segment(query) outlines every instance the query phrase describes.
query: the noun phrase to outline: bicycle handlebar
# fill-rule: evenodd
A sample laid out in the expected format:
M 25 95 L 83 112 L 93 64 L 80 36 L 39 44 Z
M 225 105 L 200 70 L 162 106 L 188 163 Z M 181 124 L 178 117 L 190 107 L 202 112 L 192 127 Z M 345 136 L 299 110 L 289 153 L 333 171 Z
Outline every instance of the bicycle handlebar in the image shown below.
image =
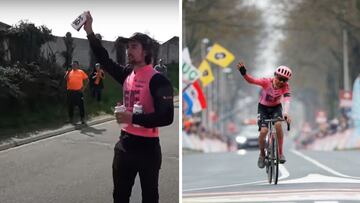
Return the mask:
M 273 122 L 282 121 L 280 122 L 287 121 L 285 119 L 281 118 L 277 118 L 273 119 L 266 119 L 263 121 L 268 122 Z M 287 131 L 290 131 L 290 123 L 287 122 Z

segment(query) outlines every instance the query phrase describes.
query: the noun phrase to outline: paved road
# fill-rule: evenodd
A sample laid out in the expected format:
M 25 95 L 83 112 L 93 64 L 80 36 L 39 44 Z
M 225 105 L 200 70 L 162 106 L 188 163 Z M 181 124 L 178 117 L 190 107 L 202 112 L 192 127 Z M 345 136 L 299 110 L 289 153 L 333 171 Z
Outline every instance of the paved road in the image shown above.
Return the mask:
M 113 148 L 118 139 L 119 129 L 115 121 L 111 121 L 61 135 L 29 144 L 16 148 L 0 152 L 0 203 L 7 203 L 82 203 L 101 203 L 112 202 L 112 174 L 111 167 L 113 155 Z M 160 129 L 160 137 L 163 155 L 163 161 L 162 168 L 160 172 L 160 202 L 178 202 L 179 184 L 178 179 L 179 169 L 178 142 L 179 138 L 178 133 L 178 109 L 175 109 L 175 118 L 174 122 L 171 126 Z M 141 191 L 138 178 L 132 192 L 131 202 L 141 202 Z
M 297 151 L 292 149 L 285 152 L 288 162 L 281 167 L 281 179 L 277 185 L 269 185 L 266 180 L 266 174 L 264 170 L 258 169 L 256 164 L 258 153 L 257 151 L 240 151 L 233 153 L 189 154 L 183 156 L 183 202 L 204 202 L 208 203 L 215 202 L 307 202 L 317 203 L 354 202 L 360 202 L 360 151 L 344 151 L 330 152 L 308 151 Z

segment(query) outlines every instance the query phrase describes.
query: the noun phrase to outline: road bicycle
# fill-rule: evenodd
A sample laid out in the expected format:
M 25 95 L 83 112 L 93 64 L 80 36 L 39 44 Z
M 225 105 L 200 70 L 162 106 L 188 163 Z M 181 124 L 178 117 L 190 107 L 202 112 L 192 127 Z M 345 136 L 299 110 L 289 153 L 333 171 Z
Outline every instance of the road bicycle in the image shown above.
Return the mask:
M 264 119 L 266 120 L 264 121 L 269 123 L 269 129 L 268 133 L 266 137 L 265 158 L 265 162 L 266 170 L 267 175 L 269 184 L 273 183 L 276 184 L 278 183 L 279 169 L 279 163 L 280 165 L 279 156 L 279 151 L 278 140 L 276 134 L 276 130 L 274 126 L 275 122 L 279 121 L 282 122 L 287 120 L 280 118 L 276 118 L 274 119 Z M 291 124 L 287 123 L 287 130 L 290 131 L 290 125 Z

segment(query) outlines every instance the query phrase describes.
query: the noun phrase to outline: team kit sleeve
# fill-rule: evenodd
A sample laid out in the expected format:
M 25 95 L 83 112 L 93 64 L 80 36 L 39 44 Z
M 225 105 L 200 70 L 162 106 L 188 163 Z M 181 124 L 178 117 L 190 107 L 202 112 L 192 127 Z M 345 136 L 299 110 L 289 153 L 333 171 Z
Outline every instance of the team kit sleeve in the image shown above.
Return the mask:
M 124 82 L 127 76 L 131 73 L 132 69 L 130 68 L 126 68 L 116 63 L 112 60 L 111 60 L 107 51 L 101 44 L 100 40 L 96 38 L 95 34 L 94 33 L 90 33 L 87 37 L 89 41 L 90 46 L 99 63 L 103 66 L 104 70 L 108 72 L 114 79 L 122 85 Z
M 133 115 L 133 123 L 140 125 L 147 128 L 152 128 L 170 125 L 173 121 L 174 114 L 173 97 L 173 89 L 170 81 L 160 74 L 155 74 L 150 81 L 150 88 L 151 94 L 153 98 L 154 108 L 154 113 Z
M 248 74 L 246 74 L 243 76 L 246 81 L 251 84 L 253 84 L 263 87 L 266 85 L 266 78 L 255 78 L 252 76 Z

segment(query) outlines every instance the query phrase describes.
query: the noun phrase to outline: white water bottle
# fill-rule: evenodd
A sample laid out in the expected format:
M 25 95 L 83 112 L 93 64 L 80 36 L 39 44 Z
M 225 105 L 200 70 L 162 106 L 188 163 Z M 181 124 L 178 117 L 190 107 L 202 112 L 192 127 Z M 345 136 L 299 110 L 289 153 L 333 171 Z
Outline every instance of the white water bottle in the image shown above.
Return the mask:
M 143 106 L 138 102 L 134 104 L 133 109 L 133 113 L 134 115 L 138 114 L 142 114 L 143 112 Z M 134 127 L 140 127 L 139 125 L 133 124 Z
M 86 14 L 85 12 L 80 15 L 71 23 L 72 27 L 78 31 L 79 31 L 86 21 Z
M 126 111 L 126 109 L 125 105 L 124 105 L 119 102 L 118 101 L 117 106 L 115 106 L 114 114 L 124 112 Z M 120 124 L 119 124 L 121 128 L 125 128 L 127 125 L 128 124 L 122 123 Z

